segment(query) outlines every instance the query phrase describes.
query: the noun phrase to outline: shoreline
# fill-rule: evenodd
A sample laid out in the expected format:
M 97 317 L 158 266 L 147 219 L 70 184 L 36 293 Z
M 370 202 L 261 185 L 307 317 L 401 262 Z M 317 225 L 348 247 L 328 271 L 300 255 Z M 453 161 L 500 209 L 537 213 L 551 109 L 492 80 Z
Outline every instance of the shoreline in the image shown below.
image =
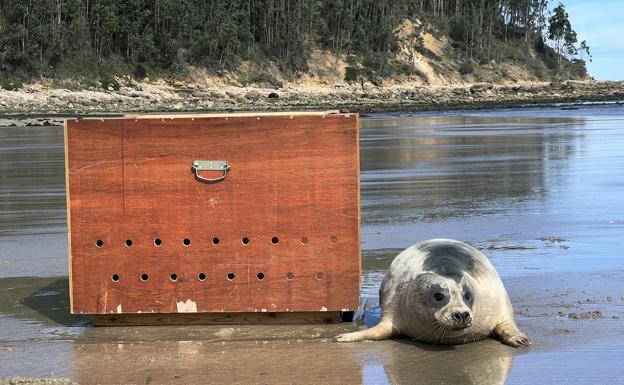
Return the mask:
M 362 113 L 407 111 L 411 112 L 490 109 L 499 108 L 529 108 L 591 102 L 616 102 L 624 100 L 624 82 L 600 81 L 576 81 L 570 80 L 559 84 L 550 83 L 502 84 L 480 83 L 449 86 L 424 86 L 405 84 L 381 87 L 365 84 L 363 88 L 359 85 L 337 84 L 331 87 L 325 86 L 293 84 L 278 88 L 243 87 L 219 85 L 206 85 L 191 83 L 135 83 L 116 90 L 75 90 L 44 88 L 39 85 L 27 86 L 17 91 L 0 90 L 0 117 L 34 116 L 120 114 L 127 112 L 221 112 L 343 109 Z

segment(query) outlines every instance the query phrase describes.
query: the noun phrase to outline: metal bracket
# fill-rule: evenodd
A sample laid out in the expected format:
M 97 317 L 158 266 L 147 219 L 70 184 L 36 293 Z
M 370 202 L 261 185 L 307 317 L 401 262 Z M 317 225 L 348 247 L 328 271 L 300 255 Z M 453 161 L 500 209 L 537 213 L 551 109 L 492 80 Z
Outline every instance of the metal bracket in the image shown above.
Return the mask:
M 208 183 L 212 183 L 220 181 L 226 178 L 227 173 L 230 168 L 228 161 L 224 160 L 194 160 L 191 167 L 193 173 L 196 179 L 203 182 Z M 210 178 L 202 177 L 199 173 L 199 171 L 221 171 L 224 173 L 220 177 L 214 178 Z

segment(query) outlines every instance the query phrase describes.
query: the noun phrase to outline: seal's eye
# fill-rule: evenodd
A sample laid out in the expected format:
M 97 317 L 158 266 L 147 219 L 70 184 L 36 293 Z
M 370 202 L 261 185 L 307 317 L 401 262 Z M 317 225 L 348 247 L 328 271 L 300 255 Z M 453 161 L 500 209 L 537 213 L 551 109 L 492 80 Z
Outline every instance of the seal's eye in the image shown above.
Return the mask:
M 470 301 L 472 298 L 472 296 L 470 292 L 466 292 L 464 295 L 464 298 L 468 301 Z
M 444 295 L 441 293 L 438 292 L 434 294 L 433 297 L 436 301 L 442 301 L 444 299 Z

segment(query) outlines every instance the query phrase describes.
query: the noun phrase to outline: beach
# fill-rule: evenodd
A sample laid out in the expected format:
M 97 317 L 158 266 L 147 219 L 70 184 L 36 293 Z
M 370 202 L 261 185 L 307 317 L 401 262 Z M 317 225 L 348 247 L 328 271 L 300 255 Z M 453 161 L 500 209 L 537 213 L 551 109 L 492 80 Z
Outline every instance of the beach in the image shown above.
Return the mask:
M 74 104 L 71 110 L 37 107 L 5 107 L 0 130 L 0 205 L 0 379 L 0 383 L 82 384 L 149 383 L 303 383 L 396 384 L 414 383 L 513 384 L 536 383 L 568 384 L 613 383 L 624 375 L 624 280 L 622 187 L 624 183 L 623 127 L 624 111 L 614 90 L 609 104 L 581 104 L 526 108 L 460 110 L 417 112 L 416 104 L 402 104 L 401 112 L 366 113 L 361 122 L 362 303 L 371 312 L 378 301 L 377 292 L 385 270 L 398 252 L 416 242 L 431 238 L 453 238 L 469 243 L 487 255 L 497 269 L 509 293 L 520 328 L 533 339 L 531 349 L 513 349 L 493 339 L 459 346 L 429 345 L 403 339 L 345 344 L 335 342 L 333 336 L 362 326 L 358 324 L 304 325 L 122 327 L 93 327 L 88 316 L 69 315 L 63 138 L 60 114 L 119 113 L 133 108 L 119 101 L 119 110 L 104 104 Z M 238 109 L 299 108 L 283 95 L 272 102 L 262 89 L 260 100 Z M 496 87 L 471 91 L 467 85 L 462 89 L 476 99 L 494 98 Z M 6 101 L 11 91 L 1 91 L 0 101 Z M 166 100 L 154 104 L 154 109 L 164 108 Z M 576 101 L 592 100 L 586 93 Z M 183 100 L 178 108 L 189 109 Z

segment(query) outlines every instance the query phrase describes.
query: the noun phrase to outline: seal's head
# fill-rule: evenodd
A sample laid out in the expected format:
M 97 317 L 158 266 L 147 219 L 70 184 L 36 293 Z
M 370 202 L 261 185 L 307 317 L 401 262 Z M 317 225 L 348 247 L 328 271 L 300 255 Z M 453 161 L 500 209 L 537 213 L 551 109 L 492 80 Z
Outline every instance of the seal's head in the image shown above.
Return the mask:
M 473 291 L 466 279 L 462 278 L 458 280 L 446 277 L 433 273 L 422 273 L 416 281 L 416 286 L 417 299 L 423 307 L 418 308 L 422 316 L 426 317 L 428 322 L 453 330 L 460 330 L 468 328 L 472 325 L 473 317 L 472 309 L 474 301 Z

